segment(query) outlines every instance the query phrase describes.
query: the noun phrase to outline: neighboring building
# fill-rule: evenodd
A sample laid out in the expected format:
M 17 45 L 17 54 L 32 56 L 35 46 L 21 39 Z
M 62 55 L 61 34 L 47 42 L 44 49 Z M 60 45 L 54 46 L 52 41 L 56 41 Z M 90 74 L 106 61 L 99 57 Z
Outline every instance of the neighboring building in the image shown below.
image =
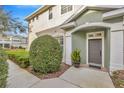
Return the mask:
M 0 47 L 6 48 L 10 48 L 11 46 L 10 47 L 11 42 L 10 41 L 10 37 L 1 33 L 0 36 Z
M 70 65 L 72 64 L 71 59 L 71 52 L 75 49 L 77 48 L 81 50 L 81 61 L 82 65 L 90 66 L 99 67 L 102 69 L 106 69 L 112 71 L 110 70 L 124 69 L 124 28 L 123 24 L 124 18 L 123 20 L 124 12 L 124 6 L 78 6 L 72 5 L 74 6 L 68 5 L 60 5 L 62 6 L 56 5 L 58 6 L 45 6 L 39 9 L 27 17 L 26 19 L 29 23 L 29 48 L 32 41 L 39 36 L 41 36 L 47 34 L 51 35 L 56 38 L 59 39 L 60 43 L 63 47 L 63 62 Z
M 3 34 L 0 34 L 0 46 L 4 48 L 27 48 L 28 43 L 27 42 L 27 38 L 18 36 L 11 36 Z

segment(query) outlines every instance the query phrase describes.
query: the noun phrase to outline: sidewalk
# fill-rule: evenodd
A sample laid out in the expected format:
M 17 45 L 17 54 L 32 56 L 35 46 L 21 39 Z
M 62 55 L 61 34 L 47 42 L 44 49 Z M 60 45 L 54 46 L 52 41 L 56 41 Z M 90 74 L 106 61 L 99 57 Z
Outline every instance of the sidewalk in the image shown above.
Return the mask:
M 7 85 L 8 88 L 80 88 L 78 87 L 87 88 L 114 88 L 114 86 L 110 77 L 108 73 L 106 72 L 101 71 L 97 70 L 95 70 L 88 68 L 77 68 L 71 67 L 64 73 L 59 77 L 57 78 L 47 79 L 41 80 L 32 74 L 23 69 L 22 69 L 14 63 L 9 60 L 8 59 L 9 67 L 9 75 Z
M 68 88 L 74 88 L 78 87 L 74 85 L 65 81 L 60 79 L 61 78 L 57 78 L 49 79 L 41 80 L 35 76 L 28 72 L 23 69 L 22 69 L 14 63 L 9 60 L 8 59 L 9 67 L 9 75 L 8 77 L 7 88 L 32 88 L 30 87 L 35 88 L 65 88 L 63 87 Z

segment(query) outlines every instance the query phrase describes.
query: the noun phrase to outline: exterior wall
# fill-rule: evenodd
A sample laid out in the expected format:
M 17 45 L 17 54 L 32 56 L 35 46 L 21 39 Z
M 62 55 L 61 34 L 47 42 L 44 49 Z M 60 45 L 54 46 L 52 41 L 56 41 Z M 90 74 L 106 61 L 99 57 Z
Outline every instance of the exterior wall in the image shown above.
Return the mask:
M 86 32 L 82 31 L 74 33 L 72 35 L 72 51 L 77 48 L 80 49 L 81 53 L 81 62 L 82 64 L 86 64 Z
M 111 32 L 111 62 L 110 69 L 111 71 L 114 70 L 124 69 L 124 65 L 123 61 L 124 57 L 123 59 L 124 55 L 124 51 L 123 47 L 124 43 L 123 45 L 124 41 L 123 40 L 124 35 L 123 37 L 123 31 L 117 31 L 115 32 Z
M 36 34 L 33 32 L 29 32 L 28 39 L 28 51 L 30 48 L 30 46 L 33 40 L 37 38 Z
M 53 16 L 53 17 L 50 21 L 48 17 L 49 11 L 48 10 L 41 14 L 40 13 L 39 17 L 37 21 L 35 17 L 33 22 L 31 19 L 31 24 L 30 22 L 29 27 L 31 31 L 29 31 L 29 41 L 28 50 L 29 50 L 31 42 L 36 38 L 37 38 L 36 33 L 39 32 L 43 31 L 44 30 L 58 26 L 64 22 L 65 21 L 77 11 L 82 5 L 73 5 L 73 10 L 64 14 L 61 14 L 61 6 L 59 5 L 55 6 L 52 8 Z M 54 31 L 50 32 L 48 33 L 50 34 L 54 33 L 52 32 Z M 45 33 L 44 31 L 43 33 Z
M 106 30 L 104 30 L 105 34 L 104 39 L 105 37 L 104 41 L 104 45 L 105 43 L 104 48 L 105 48 L 104 51 L 105 52 L 104 55 L 105 59 L 104 60 L 104 66 L 110 70 L 111 72 L 111 70 L 124 69 L 124 60 L 123 62 L 124 58 L 123 59 L 124 55 L 124 46 L 123 41 L 124 43 L 123 39 L 124 39 L 123 33 L 124 29 L 123 22 L 123 17 L 120 17 L 108 20 L 103 20 L 102 17 L 103 12 L 99 11 L 97 11 L 89 10 L 84 13 L 84 15 L 80 15 L 75 22 L 76 22 L 77 26 L 82 25 L 88 22 L 88 23 L 93 22 L 98 22 L 109 23 L 110 29 Z M 82 51 L 81 56 L 81 63 L 86 63 L 86 51 L 85 51 L 88 46 L 86 48 L 85 45 L 86 47 L 85 43 L 86 45 L 85 38 L 86 38 L 85 35 L 86 33 L 84 31 L 80 31 L 75 33 L 72 35 L 72 50 L 76 48 L 78 48 Z M 93 31 L 92 29 L 91 33 Z M 88 32 L 87 30 L 86 32 Z
M 111 33 L 110 35 L 111 31 L 108 29 L 104 31 L 104 57 L 105 57 L 104 61 L 104 65 L 109 71 L 110 63 L 110 43 Z
M 124 37 L 123 33 L 124 29 L 123 22 L 123 17 L 122 16 L 120 17 L 108 20 L 105 20 L 104 22 L 112 24 L 111 25 L 111 30 L 110 28 L 111 32 L 110 35 L 111 33 L 110 43 L 111 47 L 110 48 L 111 53 L 110 54 L 110 71 L 121 69 L 124 69 L 124 46 L 123 41 L 124 43 Z
M 84 14 L 79 16 L 76 21 L 77 25 L 81 25 L 86 23 L 97 22 L 102 22 L 102 13 L 103 15 L 102 11 L 88 10 L 84 13 Z
M 37 21 L 35 17 L 33 22 L 32 20 L 31 23 L 30 22 L 29 27 L 31 27 L 32 31 L 33 32 L 37 32 L 42 31 L 46 29 L 54 27 L 59 25 L 69 18 L 73 13 L 77 11 L 77 9 L 78 9 L 82 6 L 76 5 L 73 6 L 73 10 L 69 12 L 62 14 L 61 13 L 61 6 L 59 5 L 55 6 L 52 7 L 53 18 L 49 20 L 48 15 L 49 17 L 49 10 L 46 11 L 39 15 L 39 17 Z
M 84 30 L 78 31 L 72 34 L 72 51 L 77 48 L 80 49 L 81 53 L 81 63 L 83 64 L 87 64 L 86 59 L 87 61 L 86 57 L 87 59 L 86 54 L 87 56 L 87 51 L 85 51 L 89 48 L 88 47 L 86 44 L 87 40 L 85 39 L 87 39 L 86 34 L 91 32 L 95 32 L 104 31 L 104 51 L 105 49 L 104 54 L 104 67 L 108 69 L 109 69 L 110 59 L 110 34 L 109 33 L 111 32 L 104 29 L 98 29 L 94 30 L 92 29 L 90 30 L 86 30 L 88 31 Z

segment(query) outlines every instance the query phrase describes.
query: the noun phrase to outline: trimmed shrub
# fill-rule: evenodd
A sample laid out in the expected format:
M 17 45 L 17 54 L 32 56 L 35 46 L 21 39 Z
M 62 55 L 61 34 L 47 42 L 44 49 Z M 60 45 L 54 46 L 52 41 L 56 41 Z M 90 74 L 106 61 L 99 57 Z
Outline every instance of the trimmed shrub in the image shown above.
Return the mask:
M 8 55 L 10 60 L 14 61 L 16 63 L 21 67 L 24 68 L 26 68 L 30 65 L 29 62 L 30 64 L 29 60 L 29 56 L 27 51 L 23 50 L 10 50 L 6 51 Z
M 43 73 L 47 73 L 54 72 L 59 70 L 62 59 L 62 53 L 60 45 L 56 39 L 48 35 L 44 35 L 44 36 L 39 37 L 34 40 L 31 45 L 29 55 L 29 59 L 32 66 L 35 72 L 36 71 Z
M 21 56 L 17 58 L 16 61 L 20 66 L 20 67 L 25 68 L 27 68 L 30 64 L 29 65 L 30 61 L 29 63 L 29 57 L 27 56 Z
M 7 56 L 3 49 L 1 47 L 0 49 L 0 87 L 2 88 L 6 86 L 6 81 L 8 73 L 8 65 L 6 61 L 7 60 Z

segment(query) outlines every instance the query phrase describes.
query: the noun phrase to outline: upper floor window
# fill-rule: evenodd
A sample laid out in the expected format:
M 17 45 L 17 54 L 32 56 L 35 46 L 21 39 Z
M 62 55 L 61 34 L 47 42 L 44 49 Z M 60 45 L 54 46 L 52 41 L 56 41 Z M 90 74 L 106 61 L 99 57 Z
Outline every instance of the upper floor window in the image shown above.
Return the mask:
M 28 21 L 30 25 L 31 21 L 31 20 Z
M 72 5 L 61 5 L 61 14 L 68 13 L 66 12 L 72 11 Z
M 32 18 L 32 22 L 34 22 L 34 18 Z
M 53 7 L 49 8 L 49 20 L 53 18 L 52 8 Z
M 36 20 L 40 19 L 39 18 L 38 14 L 36 17 Z

